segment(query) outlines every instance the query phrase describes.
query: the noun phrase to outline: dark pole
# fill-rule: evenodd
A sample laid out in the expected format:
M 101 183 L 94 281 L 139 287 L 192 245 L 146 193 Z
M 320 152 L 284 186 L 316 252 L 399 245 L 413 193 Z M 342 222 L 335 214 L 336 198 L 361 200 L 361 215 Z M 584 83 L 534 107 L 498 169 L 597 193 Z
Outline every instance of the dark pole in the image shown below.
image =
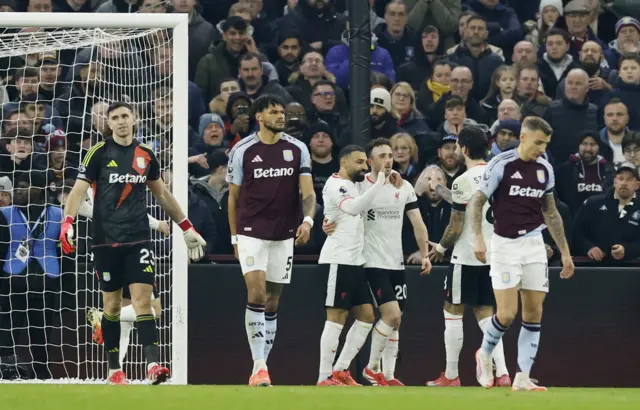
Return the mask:
M 349 21 L 350 71 L 350 121 L 349 128 L 352 143 L 360 145 L 364 147 L 370 139 L 371 128 L 369 112 L 370 98 L 370 72 L 371 42 L 370 12 L 368 0 L 348 0 Z

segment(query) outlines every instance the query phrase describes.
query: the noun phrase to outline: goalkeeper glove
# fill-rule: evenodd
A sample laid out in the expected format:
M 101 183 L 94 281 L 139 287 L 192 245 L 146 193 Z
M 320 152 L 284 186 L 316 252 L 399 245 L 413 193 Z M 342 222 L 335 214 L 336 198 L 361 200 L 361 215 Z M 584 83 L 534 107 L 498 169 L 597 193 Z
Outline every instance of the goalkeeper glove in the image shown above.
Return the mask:
M 184 239 L 188 249 L 188 256 L 192 261 L 196 261 L 200 259 L 204 256 L 204 248 L 206 245 L 206 241 L 202 238 L 200 234 L 196 232 L 192 224 L 189 220 L 185 218 L 184 220 L 178 223 L 179 227 L 183 230 Z
M 73 241 L 74 235 L 73 222 L 74 224 L 74 218 L 70 216 L 65 216 L 62 222 L 59 240 L 60 240 L 62 250 L 65 255 L 69 254 L 75 251 L 75 246 Z

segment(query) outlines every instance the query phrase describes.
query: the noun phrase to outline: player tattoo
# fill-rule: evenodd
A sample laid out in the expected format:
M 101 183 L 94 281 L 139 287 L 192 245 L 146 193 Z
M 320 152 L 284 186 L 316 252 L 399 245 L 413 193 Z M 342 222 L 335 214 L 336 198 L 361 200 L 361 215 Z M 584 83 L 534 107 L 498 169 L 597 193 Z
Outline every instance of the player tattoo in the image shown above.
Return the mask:
M 563 255 L 569 253 L 569 247 L 566 239 L 562 217 L 557 209 L 553 194 L 546 194 L 543 203 L 543 212 L 545 223 L 552 237 Z
M 315 216 L 316 210 L 316 199 L 315 195 L 311 194 L 304 198 L 303 199 L 303 213 L 305 217 L 308 216 L 312 218 Z
M 472 198 L 467 207 L 470 213 L 471 220 L 472 224 L 473 232 L 476 236 L 482 234 L 482 222 L 484 218 L 484 214 L 483 210 L 484 204 L 488 201 L 488 197 L 482 192 L 478 191 Z
M 453 202 L 451 190 L 449 190 L 446 186 L 439 184 L 438 183 L 435 187 L 435 191 L 442 199 L 451 204 Z
M 441 246 L 448 249 L 455 243 L 461 234 L 464 225 L 465 217 L 465 211 L 452 210 L 450 220 L 440 241 Z

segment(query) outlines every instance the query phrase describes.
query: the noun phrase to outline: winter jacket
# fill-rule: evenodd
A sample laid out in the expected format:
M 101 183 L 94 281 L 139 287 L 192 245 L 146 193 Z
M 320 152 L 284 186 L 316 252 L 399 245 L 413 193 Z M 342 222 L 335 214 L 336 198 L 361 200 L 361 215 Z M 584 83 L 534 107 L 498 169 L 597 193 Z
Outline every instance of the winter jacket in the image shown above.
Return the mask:
M 189 80 L 192 81 L 195 77 L 197 67 L 202 57 L 206 55 L 213 41 L 216 30 L 212 24 L 207 21 L 195 10 L 190 13 L 188 29 L 189 45 L 188 49 L 189 55 L 188 65 L 189 73 Z
M 223 242 L 226 237 L 219 237 L 217 234 L 216 222 L 207 203 L 198 195 L 192 192 L 189 192 L 188 197 L 188 206 L 189 218 L 193 225 L 195 230 L 201 234 L 206 243 L 205 254 L 213 254 L 218 247 L 218 241 Z
M 207 183 L 209 176 L 205 176 L 200 178 L 191 178 L 190 181 L 192 185 L 192 191 L 202 199 L 206 204 L 208 209 L 211 213 L 215 222 L 216 236 L 219 238 L 218 245 L 212 252 L 216 254 L 233 254 L 233 248 L 230 242 L 230 232 L 228 220 L 228 187 L 226 187 L 219 192 Z
M 389 138 L 398 133 L 404 133 L 406 131 L 398 127 L 396 119 L 389 113 L 386 113 L 383 117 L 384 123 L 381 128 L 371 127 L 371 134 L 367 140 L 368 141 L 377 138 Z M 353 141 L 353 137 L 347 127 L 340 135 L 338 142 L 338 146 L 342 148 L 352 143 L 357 143 L 357 141 Z
M 523 101 L 521 104 L 521 110 L 522 118 L 525 118 L 527 116 L 535 116 L 542 117 L 544 113 L 548 108 L 551 101 L 546 95 L 541 92 L 537 92 L 534 98 L 530 99 L 526 99 L 526 97 L 519 96 L 518 101 Z
M 484 5 L 478 0 L 468 3 L 466 8 L 477 13 L 485 19 L 487 23 L 487 29 L 489 33 L 488 42 L 503 49 L 507 61 L 510 61 L 514 45 L 524 38 L 523 29 L 514 10 L 511 8 L 499 3 L 495 8 L 489 8 Z
M 455 35 L 458 31 L 458 21 L 461 11 L 461 5 L 460 0 L 435 0 L 428 2 L 421 0 L 403 0 L 408 11 L 407 24 L 417 33 L 421 33 L 425 26 L 432 25 L 438 28 L 441 43 L 445 49 L 455 45 Z
M 587 94 L 589 98 L 590 102 L 602 109 L 604 108 L 604 104 L 609 98 L 610 92 L 605 90 L 589 90 Z M 558 87 L 556 92 L 556 96 L 561 96 L 565 95 L 566 83 L 566 78 L 559 82 Z M 609 75 L 610 73 L 608 69 L 600 69 L 600 72 L 591 78 L 601 78 L 605 81 L 608 82 Z
M 488 47 L 477 57 L 473 56 L 471 52 L 465 45 L 460 45 L 450 57 L 451 62 L 468 67 L 472 73 L 474 82 L 472 92 L 473 96 L 479 101 L 487 95 L 491 84 L 491 79 L 494 71 L 504 63 L 503 59 L 499 56 L 493 53 Z
M 398 126 L 403 129 L 415 139 L 417 139 L 419 135 L 427 133 L 431 131 L 424 117 L 418 110 L 413 110 L 399 118 L 397 122 Z
M 429 113 L 426 115 L 428 119 L 429 125 L 432 129 L 438 129 L 445 120 L 444 116 L 446 103 L 451 97 L 451 91 L 441 97 L 432 107 Z M 486 117 L 486 113 L 476 100 L 470 95 L 469 95 L 465 104 L 467 118 L 472 119 L 478 123 L 485 124 L 487 123 Z
M 576 152 L 582 134 L 586 131 L 591 131 L 599 129 L 598 124 L 598 108 L 589 102 L 587 97 L 583 103 L 578 104 L 569 100 L 564 96 L 560 99 L 552 101 L 548 109 L 545 113 L 543 117 L 553 128 L 553 135 L 548 146 L 548 150 L 558 165 L 566 161 L 572 153 Z
M 593 41 L 599 44 L 604 52 L 608 49 L 608 45 L 604 42 L 594 33 L 592 28 L 588 26 L 587 31 L 587 41 Z M 579 57 L 581 49 L 577 49 L 574 42 L 572 40 L 570 47 L 569 53 L 568 54 L 572 56 L 575 61 L 579 61 Z M 543 56 L 546 52 L 546 43 L 542 42 L 538 51 L 538 55 L 539 57 Z M 565 27 L 559 26 L 559 28 L 566 30 L 566 25 Z
M 572 215 L 576 214 L 581 206 L 589 197 L 604 193 L 610 185 L 613 174 L 613 167 L 605 158 L 598 155 L 594 164 L 586 164 L 580 157 L 578 153 L 570 155 L 568 161 L 558 167 L 556 174 L 556 189 L 559 199 L 563 201 L 569 208 Z
M 264 75 L 262 77 L 262 84 L 260 88 L 253 94 L 248 94 L 245 84 L 243 80 L 239 80 L 241 90 L 251 97 L 252 101 L 258 98 L 263 95 L 268 94 L 272 94 L 277 96 L 281 98 L 286 105 L 294 101 L 290 94 L 286 91 L 284 87 L 277 82 L 277 80 L 269 80 L 268 76 Z
M 619 67 L 619 60 L 622 55 L 618 48 L 618 44 L 617 39 L 609 42 L 609 48 L 604 51 L 604 55 L 607 66 L 610 70 L 617 70 Z M 640 50 L 640 42 L 636 45 Z
M 413 59 L 415 55 L 415 43 L 416 33 L 410 26 L 406 26 L 403 34 L 400 39 L 393 38 L 387 31 L 387 27 L 386 22 L 377 26 L 374 32 L 378 40 L 378 45 L 388 51 L 392 59 L 394 67 L 397 69 L 400 65 Z
M 39 152 L 35 152 L 28 156 L 18 164 L 14 162 L 10 155 L 6 150 L 7 149 L 3 147 L 2 153 L 0 153 L 0 178 L 6 176 L 13 181 L 16 176 L 23 172 L 28 172 L 33 169 L 40 170 L 46 170 L 48 167 L 48 158 L 47 154 Z M 14 186 L 15 188 L 15 181 Z
M 295 101 L 303 105 L 307 112 L 314 108 L 311 99 L 312 86 L 309 80 L 306 80 L 300 72 L 296 72 L 291 75 L 288 80 L 289 85 L 286 89 Z M 336 107 L 335 107 L 342 117 L 346 117 L 349 112 L 349 107 L 343 90 L 339 87 L 336 87 Z M 335 77 L 330 73 L 326 73 L 323 79 L 330 81 L 335 83 Z
M 588 199 L 580 209 L 575 219 L 574 228 L 574 255 L 579 256 L 586 256 L 590 249 L 597 247 L 604 252 L 606 256 L 604 260 L 607 263 L 615 262 L 611 255 L 612 245 L 622 245 L 625 249 L 623 262 L 640 257 L 640 208 L 639 199 L 635 198 L 623 208 L 623 212 L 619 211 L 619 202 L 612 190 L 605 194 L 594 196 Z
M 225 41 L 209 49 L 209 53 L 203 56 L 197 65 L 194 81 L 201 89 L 204 94 L 205 101 L 210 101 L 220 93 L 220 87 L 222 80 L 229 77 L 238 78 L 239 56 L 231 54 L 227 49 Z
M 537 65 L 537 71 L 539 75 L 540 81 L 543 85 L 544 93 L 552 99 L 559 98 L 556 94 L 559 83 L 565 79 L 570 70 L 580 67 L 579 63 L 571 55 L 567 54 L 561 62 L 557 64 L 552 63 L 547 54 L 544 54 L 543 58 L 538 60 Z
M 601 141 L 599 154 L 603 156 L 608 162 L 612 163 L 621 162 L 619 161 L 615 161 L 613 148 L 609 138 L 607 127 L 605 125 L 600 131 L 600 141 Z M 628 127 L 625 131 L 625 136 L 630 133 L 630 129 Z M 622 151 L 622 147 L 620 145 L 620 151 Z

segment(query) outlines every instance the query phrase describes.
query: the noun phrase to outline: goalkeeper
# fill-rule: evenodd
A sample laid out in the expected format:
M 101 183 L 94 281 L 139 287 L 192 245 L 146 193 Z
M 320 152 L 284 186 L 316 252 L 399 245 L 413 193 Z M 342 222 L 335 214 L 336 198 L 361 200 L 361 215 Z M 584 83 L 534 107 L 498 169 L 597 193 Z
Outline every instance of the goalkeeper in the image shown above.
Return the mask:
M 136 316 L 137 327 L 147 364 L 147 377 L 150 383 L 158 384 L 167 380 L 170 374 L 168 369 L 159 363 L 159 352 L 156 325 L 152 312 L 151 304 L 154 276 L 146 198 L 146 186 L 151 191 L 159 204 L 183 231 L 190 259 L 197 260 L 203 256 L 206 243 L 187 219 L 160 177 L 160 166 L 153 152 L 135 139 L 136 121 L 132 108 L 128 103 L 117 102 L 109 106 L 107 113 L 107 124 L 112 137 L 95 145 L 86 155 L 79 170 L 78 179 L 67 199 L 60 236 L 61 247 L 65 254 L 73 253 L 73 222 L 89 188 L 93 184 L 94 204 L 92 231 L 95 270 L 100 280 L 103 297 L 104 313 L 101 322 L 108 364 L 110 384 L 127 384 L 126 377 L 121 368 L 119 355 L 120 325 L 120 314 L 122 306 L 122 288 L 128 283 Z

